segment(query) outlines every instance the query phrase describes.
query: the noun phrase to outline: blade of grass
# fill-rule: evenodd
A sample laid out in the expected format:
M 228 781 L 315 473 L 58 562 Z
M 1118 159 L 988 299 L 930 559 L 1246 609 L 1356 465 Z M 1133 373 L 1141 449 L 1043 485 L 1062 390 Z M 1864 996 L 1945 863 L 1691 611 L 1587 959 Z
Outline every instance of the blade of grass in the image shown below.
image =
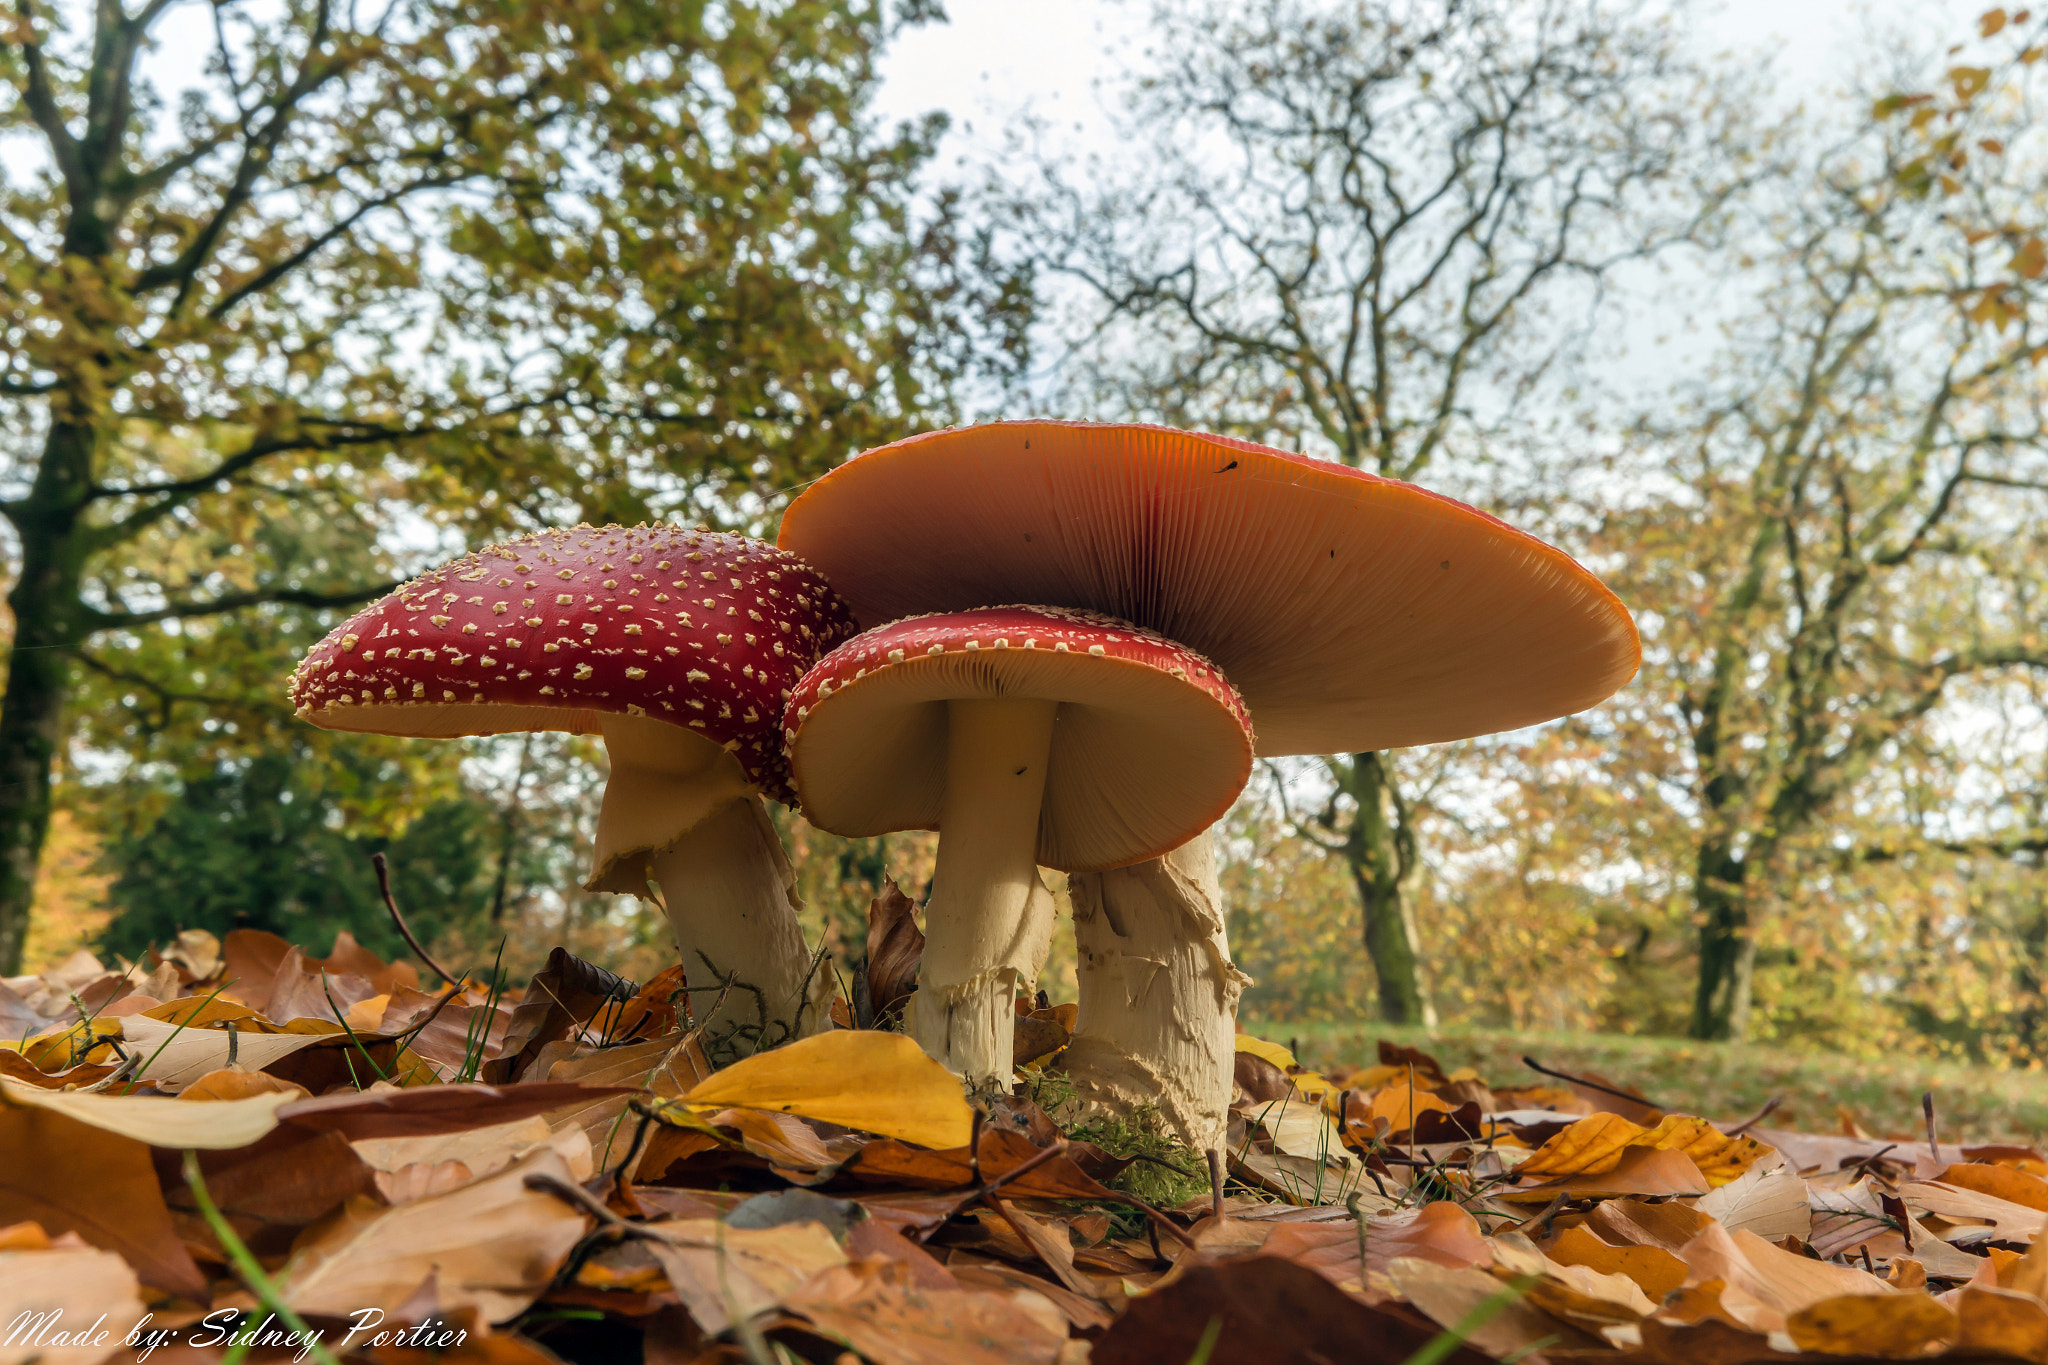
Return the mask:
M 1476 1305 L 1447 1329 L 1408 1357 L 1402 1365 L 1438 1365 L 1468 1340 L 1472 1335 L 1527 1294 L 1539 1280 L 1534 1276 L 1519 1276 Z
M 183 1176 L 197 1207 L 240 1277 L 266 1310 L 286 1323 L 305 1345 L 312 1358 L 321 1365 L 339 1365 L 332 1353 L 319 1343 L 318 1337 L 307 1324 L 285 1301 L 260 1264 L 211 1199 L 203 1179 L 196 1150 L 186 1150 L 183 1155 Z M 235 1361 L 248 1349 L 245 1343 L 230 1353 L 225 1361 Z
M 223 982 L 195 1009 L 188 1014 L 186 1019 L 178 1023 L 136 1071 L 134 1078 L 130 1080 L 122 1094 L 130 1094 L 139 1083 L 142 1072 L 146 1071 L 180 1033 L 188 1026 L 190 1019 L 195 1018 L 226 989 L 228 983 Z
M 320 974 L 325 995 L 336 1020 L 340 1024 L 349 1040 L 366 1063 L 381 1080 L 389 1081 L 389 1077 L 368 1053 L 348 1022 L 331 991 L 325 969 Z

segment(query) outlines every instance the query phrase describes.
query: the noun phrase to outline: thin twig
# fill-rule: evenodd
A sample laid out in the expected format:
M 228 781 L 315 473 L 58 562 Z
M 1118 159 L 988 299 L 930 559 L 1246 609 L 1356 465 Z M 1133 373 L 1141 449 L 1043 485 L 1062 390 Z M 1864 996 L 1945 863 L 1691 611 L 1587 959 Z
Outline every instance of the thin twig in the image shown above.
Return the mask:
M 1542 1074 L 1597 1091 L 1618 1098 L 1627 1100 L 1653 1108 L 1663 1108 L 1641 1094 L 1634 1094 L 1574 1075 L 1547 1067 L 1537 1062 L 1531 1057 L 1525 1055 L 1522 1060 L 1525 1065 Z
M 1212 1214 L 1219 1222 L 1224 1216 L 1224 1168 L 1221 1151 L 1211 1146 L 1205 1153 L 1210 1175 L 1212 1202 Z
M 1940 1165 L 1939 1149 L 1937 1140 L 1934 1101 L 1931 1089 L 1922 1093 L 1922 1105 L 1930 1150 L 1931 1158 L 1935 1165 Z
M 1740 1136 L 1763 1121 L 1778 1109 L 1783 1101 L 1783 1095 L 1772 1095 L 1755 1115 L 1731 1128 L 1724 1130 L 1725 1135 L 1729 1137 Z
M 440 964 L 425 948 L 411 930 L 396 904 L 391 888 L 387 861 L 384 852 L 375 852 L 371 857 L 384 903 L 391 918 L 399 932 L 421 961 L 450 984 L 457 984 L 461 979 Z

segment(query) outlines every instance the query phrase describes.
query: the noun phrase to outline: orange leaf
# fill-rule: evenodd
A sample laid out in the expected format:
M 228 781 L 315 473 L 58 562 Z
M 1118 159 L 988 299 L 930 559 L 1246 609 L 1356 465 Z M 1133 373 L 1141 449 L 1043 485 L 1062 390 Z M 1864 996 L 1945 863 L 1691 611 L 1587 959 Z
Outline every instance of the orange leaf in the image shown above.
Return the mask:
M 2048 1181 L 2009 1167 L 1972 1163 L 1951 1165 L 1937 1178 L 1940 1182 L 1994 1197 L 2037 1210 L 2048 1211 Z
M 1801 1349 L 1832 1354 L 1859 1354 L 1892 1357 L 1924 1354 L 1929 1347 L 1953 1340 L 1958 1330 L 1957 1314 L 1923 1292 L 1910 1294 L 1850 1295 L 1822 1300 L 1789 1316 L 1786 1331 Z

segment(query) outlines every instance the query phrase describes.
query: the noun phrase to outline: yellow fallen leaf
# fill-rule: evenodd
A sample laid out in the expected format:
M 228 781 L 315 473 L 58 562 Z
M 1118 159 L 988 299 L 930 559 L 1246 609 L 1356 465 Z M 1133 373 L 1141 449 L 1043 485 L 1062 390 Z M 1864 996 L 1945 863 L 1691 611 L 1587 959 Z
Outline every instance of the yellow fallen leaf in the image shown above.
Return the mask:
M 1923 1292 L 1910 1294 L 1852 1295 L 1825 1299 L 1788 1316 L 1786 1331 L 1802 1350 L 1831 1354 L 1906 1357 L 1925 1354 L 1928 1348 L 1954 1339 L 1958 1331 L 1957 1314 Z
M 1596 1113 L 1578 1121 L 1550 1138 L 1530 1157 L 1516 1168 L 1518 1176 L 1559 1176 L 1605 1173 L 1618 1164 L 1622 1151 L 1649 1130 L 1611 1113 Z
M 250 1145 L 277 1126 L 274 1110 L 298 1097 L 289 1091 L 207 1103 L 182 1104 L 157 1096 L 43 1090 L 0 1076 L 0 1103 L 50 1110 L 94 1127 L 159 1147 L 178 1149 L 227 1150 Z
M 143 1011 L 139 1017 L 197 1028 L 232 1020 L 244 1032 L 277 1033 L 279 1029 L 248 1006 L 223 994 L 181 997 Z
M 1692 1160 L 1712 1186 L 1719 1187 L 1734 1180 L 1774 1149 L 1746 1136 L 1729 1137 L 1704 1119 L 1672 1115 L 1666 1117 L 1653 1129 L 1633 1140 L 1629 1145 L 1680 1151 Z
M 1292 1052 L 1278 1044 L 1244 1034 L 1236 1034 L 1235 1039 L 1235 1050 L 1240 1053 L 1247 1053 L 1267 1061 L 1278 1067 L 1284 1072 L 1299 1065 Z
M 1404 1084 L 1395 1084 L 1380 1090 L 1371 1097 L 1369 1117 L 1386 1119 L 1390 1126 L 1388 1131 L 1397 1133 L 1412 1130 L 1416 1116 L 1430 1112 L 1451 1112 L 1453 1107 L 1435 1095 L 1419 1088 L 1411 1092 Z
M 818 1035 L 744 1059 L 708 1077 L 685 1094 L 679 1102 L 699 1111 L 733 1108 L 757 1109 L 824 1121 L 936 1149 L 963 1147 L 971 1140 L 973 1111 L 962 1094 L 960 1082 L 904 1035 L 865 1030 L 843 1030 Z

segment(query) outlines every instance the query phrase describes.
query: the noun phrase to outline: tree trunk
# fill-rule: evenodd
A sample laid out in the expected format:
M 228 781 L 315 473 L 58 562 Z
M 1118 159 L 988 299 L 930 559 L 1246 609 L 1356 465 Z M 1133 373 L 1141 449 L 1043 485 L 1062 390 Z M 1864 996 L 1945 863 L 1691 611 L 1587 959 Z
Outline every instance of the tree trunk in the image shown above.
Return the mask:
M 79 642 L 82 624 L 79 585 L 84 552 L 77 520 L 90 490 L 94 431 L 87 425 L 60 423 L 52 426 L 30 495 L 5 509 L 21 546 L 21 573 L 8 598 L 14 621 L 4 696 L 0 696 L 0 976 L 21 972 L 40 857 L 51 819 L 52 777 L 62 735 L 62 720 L 69 682 L 68 650 Z
M 1069 881 L 1078 951 L 1079 1014 L 1077 1030 L 1063 1060 L 1083 1112 L 1097 1110 L 1123 1116 L 1144 1105 L 1154 1106 L 1168 1129 L 1196 1152 L 1222 1145 L 1232 1096 L 1237 1002 L 1249 979 L 1230 961 L 1212 835 L 1206 832 L 1161 858 L 1107 872 L 1073 874 Z
M 1696 866 L 1695 901 L 1700 923 L 1699 974 L 1691 1036 L 1709 1041 L 1740 1041 L 1746 1036 L 1756 955 L 1744 878 L 1749 859 L 1737 857 L 1723 840 L 1710 840 L 1702 845 Z
M 1348 789 L 1357 806 L 1344 851 L 1363 909 L 1363 940 L 1377 975 L 1380 1018 L 1389 1023 L 1434 1026 L 1437 1016 L 1423 984 L 1411 904 L 1412 885 L 1419 868 L 1415 833 L 1397 788 L 1395 775 L 1381 752 L 1353 754 Z

